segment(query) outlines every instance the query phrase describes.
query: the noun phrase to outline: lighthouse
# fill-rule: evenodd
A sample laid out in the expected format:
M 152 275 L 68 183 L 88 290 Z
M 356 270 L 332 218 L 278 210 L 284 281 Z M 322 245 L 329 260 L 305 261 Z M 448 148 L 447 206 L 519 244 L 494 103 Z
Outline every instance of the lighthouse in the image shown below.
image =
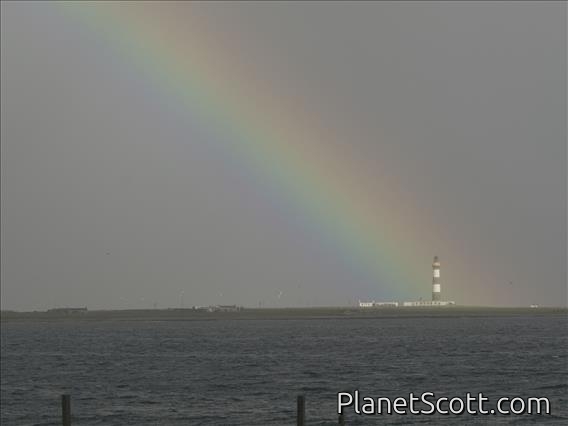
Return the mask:
M 436 257 L 435 255 L 432 266 L 433 270 L 432 291 L 432 301 L 441 301 L 441 295 L 440 272 L 440 263 L 437 255 Z

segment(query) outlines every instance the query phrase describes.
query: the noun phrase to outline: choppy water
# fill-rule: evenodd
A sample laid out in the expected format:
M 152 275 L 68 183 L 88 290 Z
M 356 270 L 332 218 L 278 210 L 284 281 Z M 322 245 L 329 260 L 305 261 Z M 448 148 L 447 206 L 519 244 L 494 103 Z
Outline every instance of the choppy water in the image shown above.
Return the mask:
M 6 322 L 2 324 L 1 362 L 1 425 L 59 425 L 60 393 L 71 393 L 74 425 L 287 425 L 295 424 L 295 397 L 301 393 L 306 395 L 308 425 L 336 424 L 336 392 L 359 389 L 362 395 L 394 397 L 429 391 L 448 396 L 464 396 L 466 392 L 482 392 L 493 399 L 502 396 L 542 396 L 550 398 L 553 415 L 544 417 L 514 416 L 475 417 L 469 416 L 381 416 L 367 417 L 347 414 L 347 424 L 473 424 L 568 424 L 568 397 L 567 318 L 558 316 L 522 317 L 341 319 L 313 320 L 267 320 L 155 322 Z

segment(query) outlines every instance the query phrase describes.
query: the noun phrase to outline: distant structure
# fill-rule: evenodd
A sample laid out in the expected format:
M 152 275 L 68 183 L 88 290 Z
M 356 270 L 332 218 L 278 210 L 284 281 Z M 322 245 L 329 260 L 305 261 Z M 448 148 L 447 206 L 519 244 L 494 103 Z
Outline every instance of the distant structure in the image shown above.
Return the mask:
M 375 306 L 380 307 L 398 307 L 399 305 L 399 303 L 397 302 L 377 302 L 376 301 Z
M 235 305 L 217 305 L 210 307 L 210 309 L 215 312 L 237 312 L 243 309 L 239 306 Z
M 87 307 L 81 307 L 75 308 L 71 307 L 68 307 L 64 308 L 52 308 L 47 310 L 47 313 L 54 314 L 62 314 L 67 315 L 84 314 L 88 311 Z
M 438 256 L 434 256 L 434 258 L 432 266 L 433 270 L 432 293 L 432 300 L 433 302 L 437 301 L 441 301 L 441 295 L 440 272 L 440 264 Z
M 191 309 L 195 311 L 210 312 L 238 312 L 243 310 L 243 307 L 235 305 L 211 305 L 209 306 L 193 306 Z
M 359 301 L 358 308 L 400 307 L 431 307 L 450 306 L 455 305 L 455 301 L 450 301 L 442 300 L 441 293 L 440 273 L 441 267 L 438 256 L 435 256 L 432 264 L 433 273 L 432 284 L 432 300 L 422 300 L 422 297 L 417 301 L 406 301 L 402 302 L 390 301 L 383 302 L 369 301 Z
M 437 301 L 406 301 L 402 303 L 403 308 L 404 307 L 423 307 L 442 306 L 446 306 L 455 305 L 455 301 L 445 301 L 439 300 Z
M 370 302 L 359 301 L 359 307 L 362 308 L 384 307 L 398 307 L 400 303 L 396 302 L 378 302 L 374 301 Z
M 427 307 L 448 306 L 455 305 L 455 301 L 448 301 L 442 300 L 441 293 L 440 273 L 441 265 L 438 256 L 434 256 L 432 267 L 433 271 L 432 286 L 432 301 L 425 301 L 421 300 L 417 301 L 406 301 L 402 303 L 402 307 Z

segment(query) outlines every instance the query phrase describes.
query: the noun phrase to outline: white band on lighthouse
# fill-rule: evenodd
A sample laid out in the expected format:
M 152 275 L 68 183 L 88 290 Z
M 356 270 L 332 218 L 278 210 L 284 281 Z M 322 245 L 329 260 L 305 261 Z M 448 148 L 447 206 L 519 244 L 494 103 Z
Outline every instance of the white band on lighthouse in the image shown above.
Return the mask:
M 433 284 L 433 292 L 438 293 L 441 291 L 441 287 L 440 284 Z
M 433 276 L 439 278 L 440 276 L 440 270 L 438 269 L 434 269 L 433 272 Z

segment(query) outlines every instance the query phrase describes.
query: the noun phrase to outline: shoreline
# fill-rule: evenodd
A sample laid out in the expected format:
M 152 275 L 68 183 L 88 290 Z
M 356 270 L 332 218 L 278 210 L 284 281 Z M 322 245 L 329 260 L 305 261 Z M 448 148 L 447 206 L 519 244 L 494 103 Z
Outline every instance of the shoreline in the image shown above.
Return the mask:
M 382 307 L 374 308 L 340 307 L 275 308 L 246 308 L 233 312 L 207 312 L 195 310 L 191 308 L 101 310 L 68 313 L 59 311 L 54 312 L 42 311 L 25 312 L 11 311 L 0 311 L 1 322 L 66 321 L 188 321 L 211 320 L 288 320 L 327 319 L 374 319 L 430 317 L 447 317 L 451 318 L 468 317 L 475 317 L 552 316 L 568 316 L 568 308 L 558 307 L 542 307 L 536 308 L 520 307 L 443 306 L 445 307 Z

